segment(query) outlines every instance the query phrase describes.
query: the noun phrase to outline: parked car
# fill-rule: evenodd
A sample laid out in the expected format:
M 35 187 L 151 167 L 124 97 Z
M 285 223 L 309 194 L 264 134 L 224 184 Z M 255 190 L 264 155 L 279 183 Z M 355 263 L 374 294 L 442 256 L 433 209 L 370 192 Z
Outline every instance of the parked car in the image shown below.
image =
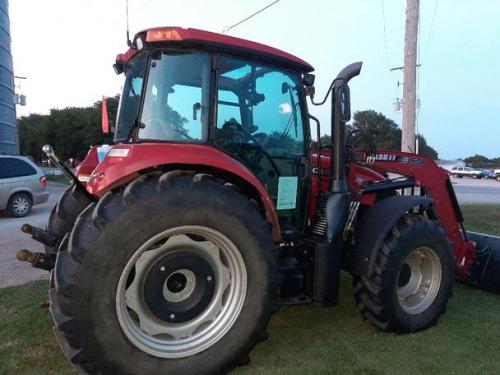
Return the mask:
M 495 169 L 493 173 L 495 178 L 496 178 L 497 181 L 500 181 L 500 169 Z
M 492 170 L 482 168 L 478 169 L 482 172 L 483 172 L 484 178 L 491 179 L 495 179 L 494 171 Z
M 451 173 L 453 177 L 459 178 L 466 177 L 470 177 L 475 179 L 484 177 L 484 173 L 480 170 L 469 167 L 462 167 L 456 166 L 451 169 Z
M 37 165 L 27 158 L 21 156 L 5 155 L 0 155 L 0 210 L 7 210 L 13 217 L 22 217 L 28 215 L 31 211 L 33 205 L 44 203 L 48 200 L 49 195 L 46 178 L 43 172 Z

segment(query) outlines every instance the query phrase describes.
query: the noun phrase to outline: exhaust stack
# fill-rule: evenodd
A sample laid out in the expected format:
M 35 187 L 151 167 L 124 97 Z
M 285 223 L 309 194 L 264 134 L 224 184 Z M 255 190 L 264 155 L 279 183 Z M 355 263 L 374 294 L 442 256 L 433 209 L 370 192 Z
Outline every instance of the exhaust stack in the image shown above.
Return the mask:
M 334 81 L 332 92 L 332 111 L 331 132 L 334 142 L 334 151 L 331 156 L 332 176 L 330 190 L 332 192 L 347 192 L 345 161 L 345 127 L 346 123 L 350 118 L 350 101 L 348 87 L 348 83 L 351 79 L 360 74 L 362 62 L 356 62 L 345 67 L 338 75 Z M 348 111 L 348 116 L 345 115 Z

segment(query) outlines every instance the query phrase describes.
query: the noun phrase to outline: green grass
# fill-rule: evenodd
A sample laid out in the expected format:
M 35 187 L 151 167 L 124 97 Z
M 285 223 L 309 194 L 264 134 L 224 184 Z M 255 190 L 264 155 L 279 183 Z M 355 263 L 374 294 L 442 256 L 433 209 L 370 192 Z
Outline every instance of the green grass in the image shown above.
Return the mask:
M 62 183 L 68 185 L 70 184 L 70 181 L 66 175 L 46 175 L 46 178 L 48 181 Z
M 463 214 L 465 219 L 465 225 L 467 230 L 470 230 L 493 235 L 500 236 L 500 206 L 496 205 L 489 206 L 481 205 L 470 205 L 462 207 Z
M 21 286 L 0 289 L 0 374 L 4 375 L 19 374 L 68 374 L 73 373 L 67 362 L 60 351 L 52 332 L 52 322 L 47 309 L 39 307 L 41 301 L 48 298 L 47 288 L 48 281 L 44 280 L 34 282 Z
M 500 297 L 461 285 L 456 285 L 454 298 L 450 302 L 447 313 L 442 317 L 437 326 L 421 333 L 401 336 L 379 332 L 363 321 L 354 307 L 350 287 L 350 276 L 344 273 L 339 304 L 336 308 L 326 309 L 310 306 L 284 308 L 273 317 L 269 326 L 270 338 L 257 346 L 251 354 L 251 365 L 236 369 L 235 374 L 462 374 L 500 374 L 500 362 L 497 357 L 500 344 Z M 0 374 L 70 374 L 74 373 L 59 350 L 51 330 L 52 324 L 47 310 L 38 307 L 40 301 L 47 298 L 47 281 L 37 281 L 26 285 L 0 289 Z M 500 235 L 500 206 L 468 206 L 463 209 L 468 229 Z

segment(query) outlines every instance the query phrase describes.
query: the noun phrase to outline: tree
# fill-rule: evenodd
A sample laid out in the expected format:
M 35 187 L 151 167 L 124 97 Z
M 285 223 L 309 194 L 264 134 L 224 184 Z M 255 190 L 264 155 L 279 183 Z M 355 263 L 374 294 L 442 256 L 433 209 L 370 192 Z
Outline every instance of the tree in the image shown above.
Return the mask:
M 45 157 L 40 150 L 44 144 L 51 144 L 55 149 L 59 157 L 63 160 L 71 158 L 80 159 L 84 158 L 90 146 L 112 142 L 112 134 L 104 135 L 101 131 L 101 100 L 90 107 L 73 107 L 62 109 L 52 109 L 48 115 L 33 114 L 28 116 L 22 117 L 17 121 L 20 139 L 20 147 L 22 155 L 29 155 L 35 160 L 40 161 Z M 119 96 L 107 98 L 109 118 L 116 119 Z
M 401 150 L 401 141 L 402 131 L 394 121 L 386 117 L 381 113 L 371 110 L 359 111 L 354 114 L 354 120 L 352 126 L 352 130 L 356 134 L 350 143 L 359 148 L 364 148 L 373 150 L 377 149 L 396 150 Z M 422 135 L 418 135 L 419 145 L 419 153 L 435 160 L 439 157 L 437 151 L 430 146 Z
M 487 164 L 491 162 L 488 158 L 482 155 L 475 154 L 474 156 L 471 156 L 464 159 L 464 161 L 465 163 L 474 167 L 476 167 L 480 165 L 481 164 Z
M 419 144 L 419 154 L 424 155 L 431 158 L 431 159 L 436 160 L 438 159 L 438 154 L 436 150 L 429 145 L 428 145 L 426 140 L 425 137 L 419 134 L 417 137 Z
M 493 169 L 500 168 L 500 159 L 499 157 L 490 159 L 482 155 L 475 154 L 474 156 L 471 156 L 464 159 L 464 161 L 466 164 L 471 166 L 475 168 L 484 168 Z
M 358 131 L 361 138 L 365 144 L 366 147 L 376 149 L 400 150 L 401 146 L 401 130 L 393 120 L 387 118 L 381 113 L 376 112 L 372 110 L 367 110 L 365 111 L 357 111 L 354 115 L 354 121 L 352 125 L 354 131 Z

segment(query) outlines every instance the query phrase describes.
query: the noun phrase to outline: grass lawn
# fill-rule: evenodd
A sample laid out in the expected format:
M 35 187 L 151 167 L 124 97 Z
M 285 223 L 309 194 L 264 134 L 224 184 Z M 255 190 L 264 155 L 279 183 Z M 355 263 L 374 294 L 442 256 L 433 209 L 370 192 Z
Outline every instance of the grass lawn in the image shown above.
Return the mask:
M 62 183 L 68 185 L 70 184 L 70 181 L 66 175 L 62 174 L 60 175 L 46 175 L 46 179 L 49 181 L 53 182 L 57 182 Z
M 399 336 L 379 332 L 363 321 L 353 305 L 350 287 L 350 275 L 344 274 L 339 305 L 331 310 L 311 306 L 284 308 L 274 316 L 269 326 L 270 338 L 257 346 L 251 354 L 251 365 L 236 369 L 235 374 L 413 374 L 457 373 L 464 374 L 500 374 L 500 362 L 497 357 L 500 344 L 500 296 L 474 290 L 462 285 L 457 285 L 447 312 L 439 322 L 438 326 L 417 334 Z M 74 373 L 59 350 L 51 330 L 52 324 L 47 310 L 38 307 L 40 301 L 47 298 L 47 281 L 38 281 L 22 286 L 0 289 L 0 374 L 70 374 Z M 468 229 L 500 235 L 500 206 L 468 206 L 463 209 Z

